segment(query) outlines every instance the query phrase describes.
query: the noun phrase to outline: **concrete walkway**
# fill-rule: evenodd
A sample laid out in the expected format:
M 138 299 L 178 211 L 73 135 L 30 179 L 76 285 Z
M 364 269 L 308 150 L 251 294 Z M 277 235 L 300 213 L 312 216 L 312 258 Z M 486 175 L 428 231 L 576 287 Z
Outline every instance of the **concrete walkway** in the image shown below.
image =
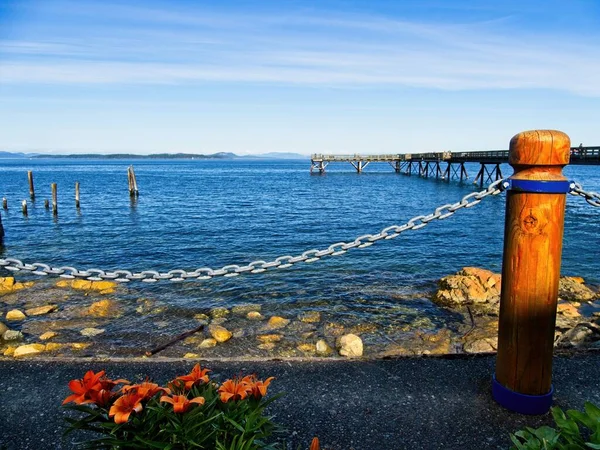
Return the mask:
M 309 360 L 253 362 L 207 362 L 207 366 L 222 377 L 255 372 L 261 377 L 276 376 L 270 392 L 287 392 L 286 396 L 273 404 L 271 411 L 277 421 L 289 429 L 291 449 L 307 449 L 313 436 L 319 436 L 324 449 L 356 450 L 401 449 L 506 449 L 510 448 L 509 433 L 528 425 L 536 427 L 550 422 L 549 416 L 537 417 L 518 416 L 503 409 L 491 400 L 490 381 L 495 359 L 489 356 L 465 358 L 428 358 L 369 361 Z M 147 375 L 160 383 L 187 372 L 193 365 L 193 361 L 139 360 L 132 361 L 38 360 L 0 360 L 0 448 L 17 449 L 74 449 L 72 440 L 62 441 L 63 412 L 59 405 L 68 394 L 67 381 L 81 377 L 85 371 L 106 369 L 109 376 L 136 381 Z M 600 405 L 600 353 L 556 357 L 554 372 L 555 404 L 564 408 L 581 408 L 586 399 Z

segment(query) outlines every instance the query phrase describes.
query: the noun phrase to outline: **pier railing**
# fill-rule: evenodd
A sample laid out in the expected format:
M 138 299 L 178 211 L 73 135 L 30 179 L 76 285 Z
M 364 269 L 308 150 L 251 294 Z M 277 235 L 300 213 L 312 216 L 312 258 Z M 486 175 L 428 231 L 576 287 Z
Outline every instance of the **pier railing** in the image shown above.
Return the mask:
M 271 261 L 257 260 L 245 265 L 230 264 L 217 269 L 204 267 L 191 271 L 180 269 L 163 272 L 148 270 L 136 273 L 126 270 L 107 271 L 95 268 L 80 270 L 73 267 L 55 267 L 42 263 L 26 263 L 12 258 L 0 259 L 0 268 L 12 271 L 27 271 L 37 275 L 56 275 L 67 279 L 84 278 L 93 281 L 107 280 L 156 282 L 160 280 L 182 281 L 191 279 L 206 280 L 216 277 L 232 277 L 288 268 L 297 263 L 311 263 L 327 257 L 340 256 L 353 249 L 370 247 L 378 241 L 394 239 L 406 231 L 420 229 L 437 220 L 445 220 L 460 210 L 476 206 L 486 198 L 507 191 L 497 364 L 493 385 L 493 396 L 503 406 L 521 413 L 540 414 L 548 410 L 552 402 L 552 362 L 566 197 L 567 193 L 583 197 L 591 206 L 600 207 L 600 194 L 584 190 L 580 184 L 566 180 L 561 171 L 573 156 L 568 136 L 558 131 L 539 130 L 520 133 L 511 140 L 507 158 L 515 172 L 510 178 L 493 181 L 486 189 L 466 195 L 457 202 L 441 205 L 429 214 L 415 216 L 402 225 L 391 225 L 374 234 L 364 234 L 349 242 L 337 242 L 323 249 L 310 249 L 297 256 L 285 255 Z M 589 148 L 585 157 L 593 157 L 599 152 Z M 2 223 L 0 218 L 0 241 L 3 233 Z M 480 157 L 487 157 L 483 151 Z

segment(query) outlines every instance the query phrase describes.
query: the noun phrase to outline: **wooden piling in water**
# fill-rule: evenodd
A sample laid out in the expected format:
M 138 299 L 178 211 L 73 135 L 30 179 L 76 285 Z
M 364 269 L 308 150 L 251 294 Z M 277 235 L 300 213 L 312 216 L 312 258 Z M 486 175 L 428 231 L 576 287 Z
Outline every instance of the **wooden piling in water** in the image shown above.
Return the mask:
M 33 175 L 32 171 L 28 171 L 28 174 L 29 190 L 31 200 L 34 200 L 35 198 L 35 193 L 34 186 Z
M 22 212 L 24 216 L 28 216 L 27 202 L 28 201 L 24 200 L 22 202 Z
M 44 205 L 45 209 L 49 209 L 49 200 L 47 199 L 44 200 Z
M 77 209 L 81 208 L 80 207 L 80 184 L 81 183 L 77 182 L 75 184 L 75 204 Z
M 542 130 L 524 132 L 513 137 L 510 143 L 509 164 L 516 170 L 509 180 L 511 184 L 507 193 L 498 346 L 493 393 L 495 399 L 508 409 L 527 414 L 544 414 L 552 405 L 552 363 L 563 235 L 566 194 L 569 190 L 569 184 L 561 171 L 569 162 L 570 141 L 568 136 L 558 131 Z
M 129 166 L 128 171 L 128 175 L 129 193 L 131 197 L 138 196 L 139 196 L 139 192 L 138 190 L 136 178 L 133 166 Z
M 8 203 L 6 198 L 3 198 L 2 201 L 2 206 L 4 210 L 8 210 Z
M 51 185 L 52 197 L 52 210 L 54 215 L 57 215 L 58 212 L 57 207 L 57 185 L 56 183 L 52 183 Z
M 3 239 L 5 235 L 5 234 L 2 222 L 2 216 L 0 213 L 0 244 L 1 244 Z

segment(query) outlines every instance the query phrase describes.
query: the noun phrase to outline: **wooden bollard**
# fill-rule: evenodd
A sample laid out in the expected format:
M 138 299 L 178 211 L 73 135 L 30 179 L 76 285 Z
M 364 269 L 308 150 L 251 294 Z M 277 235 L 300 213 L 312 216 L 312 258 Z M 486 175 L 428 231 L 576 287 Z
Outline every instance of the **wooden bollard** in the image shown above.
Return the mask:
M 44 200 L 44 205 L 45 209 L 49 209 L 49 200 L 47 199 Z
M 23 200 L 22 203 L 22 212 L 24 216 L 28 216 L 27 200 Z
M 52 197 L 52 210 L 54 215 L 57 215 L 58 211 L 57 210 L 57 185 L 56 183 L 52 183 L 51 185 Z
M 135 196 L 139 196 L 139 195 L 136 178 L 133 166 L 129 166 L 128 171 L 129 193 L 131 197 Z
M 2 202 L 2 206 L 4 210 L 8 210 L 8 203 L 6 198 L 3 198 Z
M 80 207 L 80 184 L 81 183 L 77 182 L 75 184 L 75 200 L 76 208 L 79 209 Z
M 33 175 L 32 171 L 28 171 L 27 174 L 28 174 L 29 190 L 31 200 L 34 200 L 35 198 L 35 193 L 34 186 Z
M 2 217 L 0 213 L 0 243 L 1 243 L 5 235 L 5 234 L 2 222 Z
M 562 174 L 563 167 L 569 163 L 570 141 L 567 135 L 558 131 L 542 130 L 523 132 L 513 137 L 510 143 L 509 163 L 514 169 L 514 173 L 510 178 L 507 192 L 497 360 L 492 392 L 496 401 L 508 409 L 525 414 L 542 414 L 547 412 L 552 404 L 552 362 L 560 271 L 566 194 L 569 190 L 569 183 Z

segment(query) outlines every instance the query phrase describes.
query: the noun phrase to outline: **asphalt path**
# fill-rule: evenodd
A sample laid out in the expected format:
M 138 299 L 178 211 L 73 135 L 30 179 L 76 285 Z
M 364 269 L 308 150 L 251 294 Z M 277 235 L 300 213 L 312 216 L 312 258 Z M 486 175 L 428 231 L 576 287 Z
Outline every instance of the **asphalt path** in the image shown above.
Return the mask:
M 231 361 L 212 361 L 204 363 L 223 379 L 241 373 L 257 373 L 260 378 L 276 376 L 269 393 L 286 392 L 285 396 L 272 404 L 269 411 L 288 431 L 290 449 L 307 449 L 313 436 L 319 436 L 324 449 L 352 450 L 407 449 L 508 449 L 510 445 L 509 434 L 525 426 L 539 426 L 552 423 L 549 416 L 524 416 L 509 412 L 492 401 L 490 383 L 496 358 L 488 356 L 453 358 L 414 358 L 369 361 L 329 360 Z M 59 406 L 68 393 L 68 380 L 81 377 L 86 370 L 107 370 L 108 376 L 136 381 L 149 376 L 160 384 L 185 373 L 194 365 L 193 361 L 169 360 L 76 360 L 38 359 L 20 360 L 0 359 L 0 448 L 15 449 L 75 449 L 76 435 L 66 440 L 62 438 L 65 411 Z M 600 353 L 581 353 L 555 358 L 554 368 L 555 404 L 565 409 L 582 407 L 586 399 L 600 405 Z

